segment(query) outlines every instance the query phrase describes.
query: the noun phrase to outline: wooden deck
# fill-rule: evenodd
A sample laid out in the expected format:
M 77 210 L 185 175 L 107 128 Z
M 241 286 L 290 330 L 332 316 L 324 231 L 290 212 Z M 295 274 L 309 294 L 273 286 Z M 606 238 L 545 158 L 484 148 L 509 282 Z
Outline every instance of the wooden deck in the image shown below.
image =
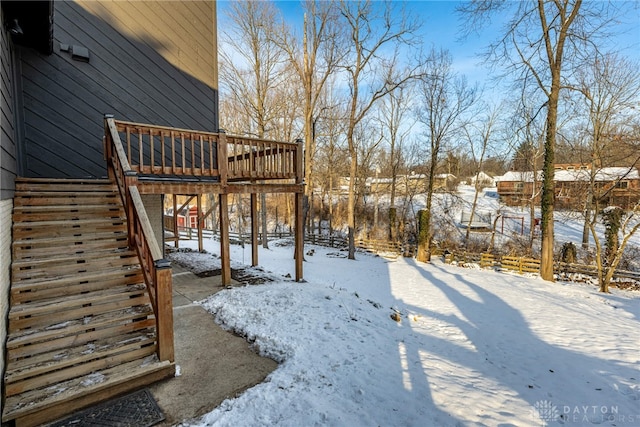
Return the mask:
M 222 131 L 216 133 L 121 121 L 105 116 L 105 151 L 111 180 L 117 183 L 124 201 L 129 199 L 129 188 L 135 187 L 138 194 L 202 195 L 215 193 L 218 197 L 220 224 L 222 275 L 222 283 L 230 283 L 228 194 L 251 194 L 252 218 L 256 217 L 256 195 L 262 193 L 295 193 L 296 229 L 295 260 L 296 280 L 302 280 L 303 239 L 302 230 L 302 194 L 304 190 L 303 143 L 299 140 L 294 143 L 274 141 L 228 135 Z M 257 266 L 257 236 L 252 236 L 252 264 Z
M 187 195 L 216 194 L 218 198 L 223 283 L 230 283 L 228 195 L 234 193 L 251 194 L 254 219 L 257 193 L 294 193 L 296 200 L 296 239 L 295 252 L 296 280 L 302 280 L 302 195 L 303 191 L 302 144 L 226 136 L 225 132 L 214 133 L 119 121 L 107 116 L 105 120 L 105 156 L 109 177 L 105 180 L 18 179 L 14 202 L 11 293 L 2 422 L 14 422 L 18 426 L 31 426 L 51 421 L 79 409 L 174 374 L 173 321 L 171 271 L 146 213 L 140 194 L 180 194 Z M 251 244 L 257 248 L 257 227 Z M 257 249 L 253 261 L 257 264 Z

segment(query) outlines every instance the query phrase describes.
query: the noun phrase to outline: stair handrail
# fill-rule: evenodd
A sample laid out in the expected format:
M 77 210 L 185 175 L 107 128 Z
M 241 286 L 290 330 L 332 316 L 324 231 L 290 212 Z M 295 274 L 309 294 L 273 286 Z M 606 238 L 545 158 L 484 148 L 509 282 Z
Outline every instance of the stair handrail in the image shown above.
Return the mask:
M 173 312 L 172 301 L 172 278 L 170 262 L 164 258 L 156 238 L 137 186 L 137 173 L 132 170 L 127 159 L 114 119 L 112 115 L 105 115 L 105 155 L 109 177 L 111 181 L 116 183 L 126 212 L 129 242 L 129 246 L 135 249 L 139 257 L 145 283 L 150 296 L 156 320 L 157 344 L 157 354 L 160 361 L 174 362 Z

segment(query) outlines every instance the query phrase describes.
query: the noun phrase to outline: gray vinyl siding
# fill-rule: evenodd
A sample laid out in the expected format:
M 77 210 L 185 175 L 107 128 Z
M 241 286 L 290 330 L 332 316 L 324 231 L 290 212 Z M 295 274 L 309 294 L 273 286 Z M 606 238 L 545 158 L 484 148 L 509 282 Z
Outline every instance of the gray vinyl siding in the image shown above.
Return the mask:
M 106 175 L 106 165 L 103 156 L 103 114 L 112 114 L 118 119 L 205 130 L 216 130 L 217 98 L 216 49 L 214 36 L 215 4 L 211 1 L 177 2 L 56 2 L 54 20 L 54 53 L 47 57 L 27 48 L 21 50 L 24 117 L 24 133 L 25 175 L 36 177 L 100 177 Z M 79 45 L 90 50 L 89 63 L 72 60 L 70 53 L 61 51 L 60 44 Z
M 8 34 L 2 25 L 0 29 L 0 81 L 1 88 L 0 93 L 0 164 L 0 200 L 12 199 L 15 187 L 15 178 L 17 171 L 16 134 L 15 127 L 16 125 L 14 88 L 15 84 L 14 77 L 14 65 L 13 48 L 12 43 Z M 0 11 L 0 23 L 5 21 Z

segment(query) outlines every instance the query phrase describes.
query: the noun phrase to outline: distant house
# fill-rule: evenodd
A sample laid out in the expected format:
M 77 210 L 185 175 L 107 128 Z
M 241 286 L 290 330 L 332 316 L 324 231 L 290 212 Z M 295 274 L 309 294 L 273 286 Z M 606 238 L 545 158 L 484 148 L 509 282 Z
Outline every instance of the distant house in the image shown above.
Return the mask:
M 428 176 L 424 174 L 411 174 L 407 175 L 398 175 L 396 178 L 396 191 L 398 194 L 411 193 L 425 193 L 428 188 Z M 391 192 L 392 178 L 367 178 L 367 184 L 368 192 L 375 194 L 388 194 Z M 448 174 L 439 174 L 434 177 L 433 187 L 435 191 L 454 190 L 456 182 L 456 175 Z
M 495 187 L 495 182 L 494 178 L 482 171 L 480 171 L 475 175 L 469 178 L 468 182 L 475 187 L 476 183 L 477 182 L 481 188 L 488 187 Z
M 563 209 L 582 209 L 587 198 L 590 184 L 593 180 L 595 191 L 594 197 L 599 206 L 615 205 L 627 209 L 633 207 L 640 199 L 640 175 L 637 168 L 629 167 L 607 167 L 592 169 L 590 165 L 578 164 L 557 164 L 555 168 L 554 176 L 555 186 L 555 199 L 556 207 Z M 540 203 L 542 183 L 542 172 L 538 171 L 535 175 L 530 171 L 519 172 L 511 171 L 498 178 L 497 189 L 501 201 L 509 206 L 518 206 L 529 203 L 532 198 L 536 204 Z

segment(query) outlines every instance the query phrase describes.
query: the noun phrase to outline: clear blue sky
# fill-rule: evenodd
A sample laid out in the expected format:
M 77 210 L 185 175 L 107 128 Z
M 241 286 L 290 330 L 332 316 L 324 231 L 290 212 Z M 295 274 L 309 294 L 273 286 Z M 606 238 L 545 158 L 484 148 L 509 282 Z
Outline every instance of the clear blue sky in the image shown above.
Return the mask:
M 409 1 L 405 3 L 412 13 L 419 17 L 423 22 L 421 34 L 425 41 L 426 46 L 432 45 L 448 49 L 453 56 L 455 69 L 459 72 L 465 74 L 471 83 L 475 82 L 484 83 L 489 72 L 481 65 L 477 55 L 490 42 L 495 40 L 499 33 L 501 23 L 497 22 L 477 36 L 470 37 L 463 42 L 459 42 L 460 18 L 455 12 L 455 6 L 461 2 L 448 0 L 439 1 Z M 619 27 L 626 30 L 626 34 L 610 42 L 617 47 L 624 49 L 624 54 L 640 62 L 640 5 L 632 13 L 625 17 L 626 22 Z M 300 1 L 296 0 L 274 2 L 288 21 L 302 23 L 303 11 Z M 219 21 L 224 22 L 224 14 L 228 1 L 218 1 Z

